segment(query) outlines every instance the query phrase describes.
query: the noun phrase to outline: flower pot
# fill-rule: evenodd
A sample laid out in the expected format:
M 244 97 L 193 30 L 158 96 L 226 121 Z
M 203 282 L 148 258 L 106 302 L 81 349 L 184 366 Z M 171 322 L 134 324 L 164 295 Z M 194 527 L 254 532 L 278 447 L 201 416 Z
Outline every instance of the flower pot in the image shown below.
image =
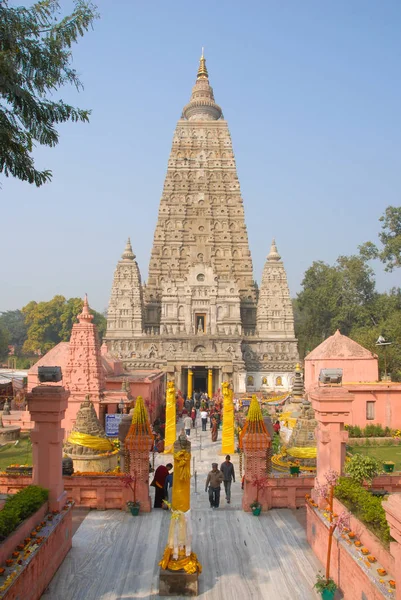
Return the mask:
M 296 465 L 288 467 L 290 468 L 290 474 L 293 475 L 298 475 L 300 471 L 300 467 L 297 465 Z
M 252 512 L 254 516 L 259 516 L 261 512 L 262 507 L 260 506 L 256 506 L 258 507 L 252 507 Z
M 323 600 L 333 600 L 335 595 L 335 591 L 325 589 L 325 590 L 322 591 L 321 594 Z
M 394 471 L 395 463 L 389 462 L 384 462 L 383 464 L 383 468 L 384 472 L 388 473 L 392 473 Z
M 132 515 L 134 516 L 138 516 L 140 510 L 140 506 L 138 505 L 136 506 L 130 506 L 129 509 Z

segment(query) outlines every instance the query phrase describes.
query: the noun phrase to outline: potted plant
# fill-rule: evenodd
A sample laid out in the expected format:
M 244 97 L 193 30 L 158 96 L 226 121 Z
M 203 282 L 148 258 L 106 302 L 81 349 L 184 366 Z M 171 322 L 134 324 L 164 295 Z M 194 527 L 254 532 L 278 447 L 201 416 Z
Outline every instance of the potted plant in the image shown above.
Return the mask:
M 268 483 L 268 480 L 265 476 L 260 478 L 256 478 L 252 481 L 252 485 L 256 488 L 256 498 L 250 505 L 250 507 L 254 516 L 259 516 L 262 508 L 262 506 L 259 502 L 259 492 L 267 487 Z
M 383 464 L 383 468 L 384 472 L 388 473 L 392 473 L 393 472 L 395 467 L 395 463 L 392 461 L 384 461 Z
M 333 600 L 337 587 L 332 578 L 326 579 L 322 574 L 318 573 L 317 576 L 317 580 L 314 587 L 321 595 L 323 600 Z
M 133 516 L 137 516 L 139 514 L 140 506 L 140 502 L 137 501 L 136 496 L 136 475 L 126 474 L 121 479 L 123 486 L 132 490 L 133 494 L 133 501 L 127 501 L 127 506 Z

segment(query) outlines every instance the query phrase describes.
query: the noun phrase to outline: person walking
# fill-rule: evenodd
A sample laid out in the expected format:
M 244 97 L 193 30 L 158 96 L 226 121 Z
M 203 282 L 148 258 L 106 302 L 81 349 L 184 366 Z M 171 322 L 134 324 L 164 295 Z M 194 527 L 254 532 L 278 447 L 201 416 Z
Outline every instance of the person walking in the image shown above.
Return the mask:
M 209 491 L 209 497 L 210 507 L 214 509 L 219 507 L 220 498 L 220 494 L 221 484 L 223 480 L 223 474 L 218 468 L 218 463 L 212 463 L 212 470 L 208 474 L 205 487 L 205 491 Z
M 196 414 L 196 410 L 194 406 L 191 411 L 192 427 L 195 428 Z
M 212 416 L 211 419 L 211 434 L 212 442 L 216 442 L 218 437 L 218 426 L 217 421 L 214 414 L 213 418 Z
M 184 424 L 185 432 L 187 436 L 190 436 L 190 433 L 192 425 L 192 419 L 188 414 L 184 419 Z
M 202 431 L 206 431 L 207 420 L 208 414 L 206 410 L 204 409 L 203 409 L 200 414 L 201 418 L 202 426 Z
M 223 480 L 225 490 L 226 500 L 228 504 L 230 504 L 231 498 L 231 485 L 232 481 L 235 482 L 235 473 L 234 466 L 230 460 L 230 455 L 227 455 L 225 461 L 220 465 L 220 470 L 223 474 L 224 479 Z

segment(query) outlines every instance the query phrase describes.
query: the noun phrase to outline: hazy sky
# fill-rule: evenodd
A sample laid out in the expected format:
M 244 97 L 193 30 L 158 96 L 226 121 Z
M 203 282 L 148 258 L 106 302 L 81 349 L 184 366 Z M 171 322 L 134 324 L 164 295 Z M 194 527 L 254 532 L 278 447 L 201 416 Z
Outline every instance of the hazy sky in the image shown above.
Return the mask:
M 37 166 L 53 170 L 53 182 L 39 188 L 2 176 L 0 194 L 2 223 L 0 239 L 1 263 L 0 310 L 19 308 L 31 300 L 49 300 L 57 293 L 67 297 L 89 295 L 89 303 L 99 311 L 107 306 L 114 270 L 129 235 L 145 280 L 174 128 L 194 84 L 202 45 L 205 50 L 211 85 L 231 131 L 243 199 L 256 281 L 260 281 L 265 258 L 274 235 L 285 264 L 292 296 L 299 291 L 304 272 L 315 259 L 333 263 L 339 255 L 355 253 L 358 245 L 368 240 L 376 241 L 380 225 L 378 220 L 387 205 L 401 205 L 401 4 L 399 0 L 276 1 L 204 0 L 200 2 L 153 0 L 99 0 L 100 21 L 74 48 L 74 64 L 86 88 L 79 94 L 69 87 L 54 96 L 92 110 L 91 123 L 62 125 L 60 142 L 56 149 L 36 149 Z M 376 264 L 378 288 L 384 290 L 399 284 L 400 272 L 388 275 Z M 71 3 L 60 1 L 67 10 Z

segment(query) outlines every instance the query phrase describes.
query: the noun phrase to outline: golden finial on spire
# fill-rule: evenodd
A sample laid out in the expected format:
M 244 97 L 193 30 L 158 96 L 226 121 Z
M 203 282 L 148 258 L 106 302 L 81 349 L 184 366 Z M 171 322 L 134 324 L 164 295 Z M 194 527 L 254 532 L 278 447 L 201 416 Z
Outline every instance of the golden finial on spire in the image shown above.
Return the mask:
M 198 70 L 197 79 L 208 79 L 208 72 L 206 66 L 206 60 L 204 56 L 204 47 L 202 47 L 202 54 L 200 58 L 200 62 Z

